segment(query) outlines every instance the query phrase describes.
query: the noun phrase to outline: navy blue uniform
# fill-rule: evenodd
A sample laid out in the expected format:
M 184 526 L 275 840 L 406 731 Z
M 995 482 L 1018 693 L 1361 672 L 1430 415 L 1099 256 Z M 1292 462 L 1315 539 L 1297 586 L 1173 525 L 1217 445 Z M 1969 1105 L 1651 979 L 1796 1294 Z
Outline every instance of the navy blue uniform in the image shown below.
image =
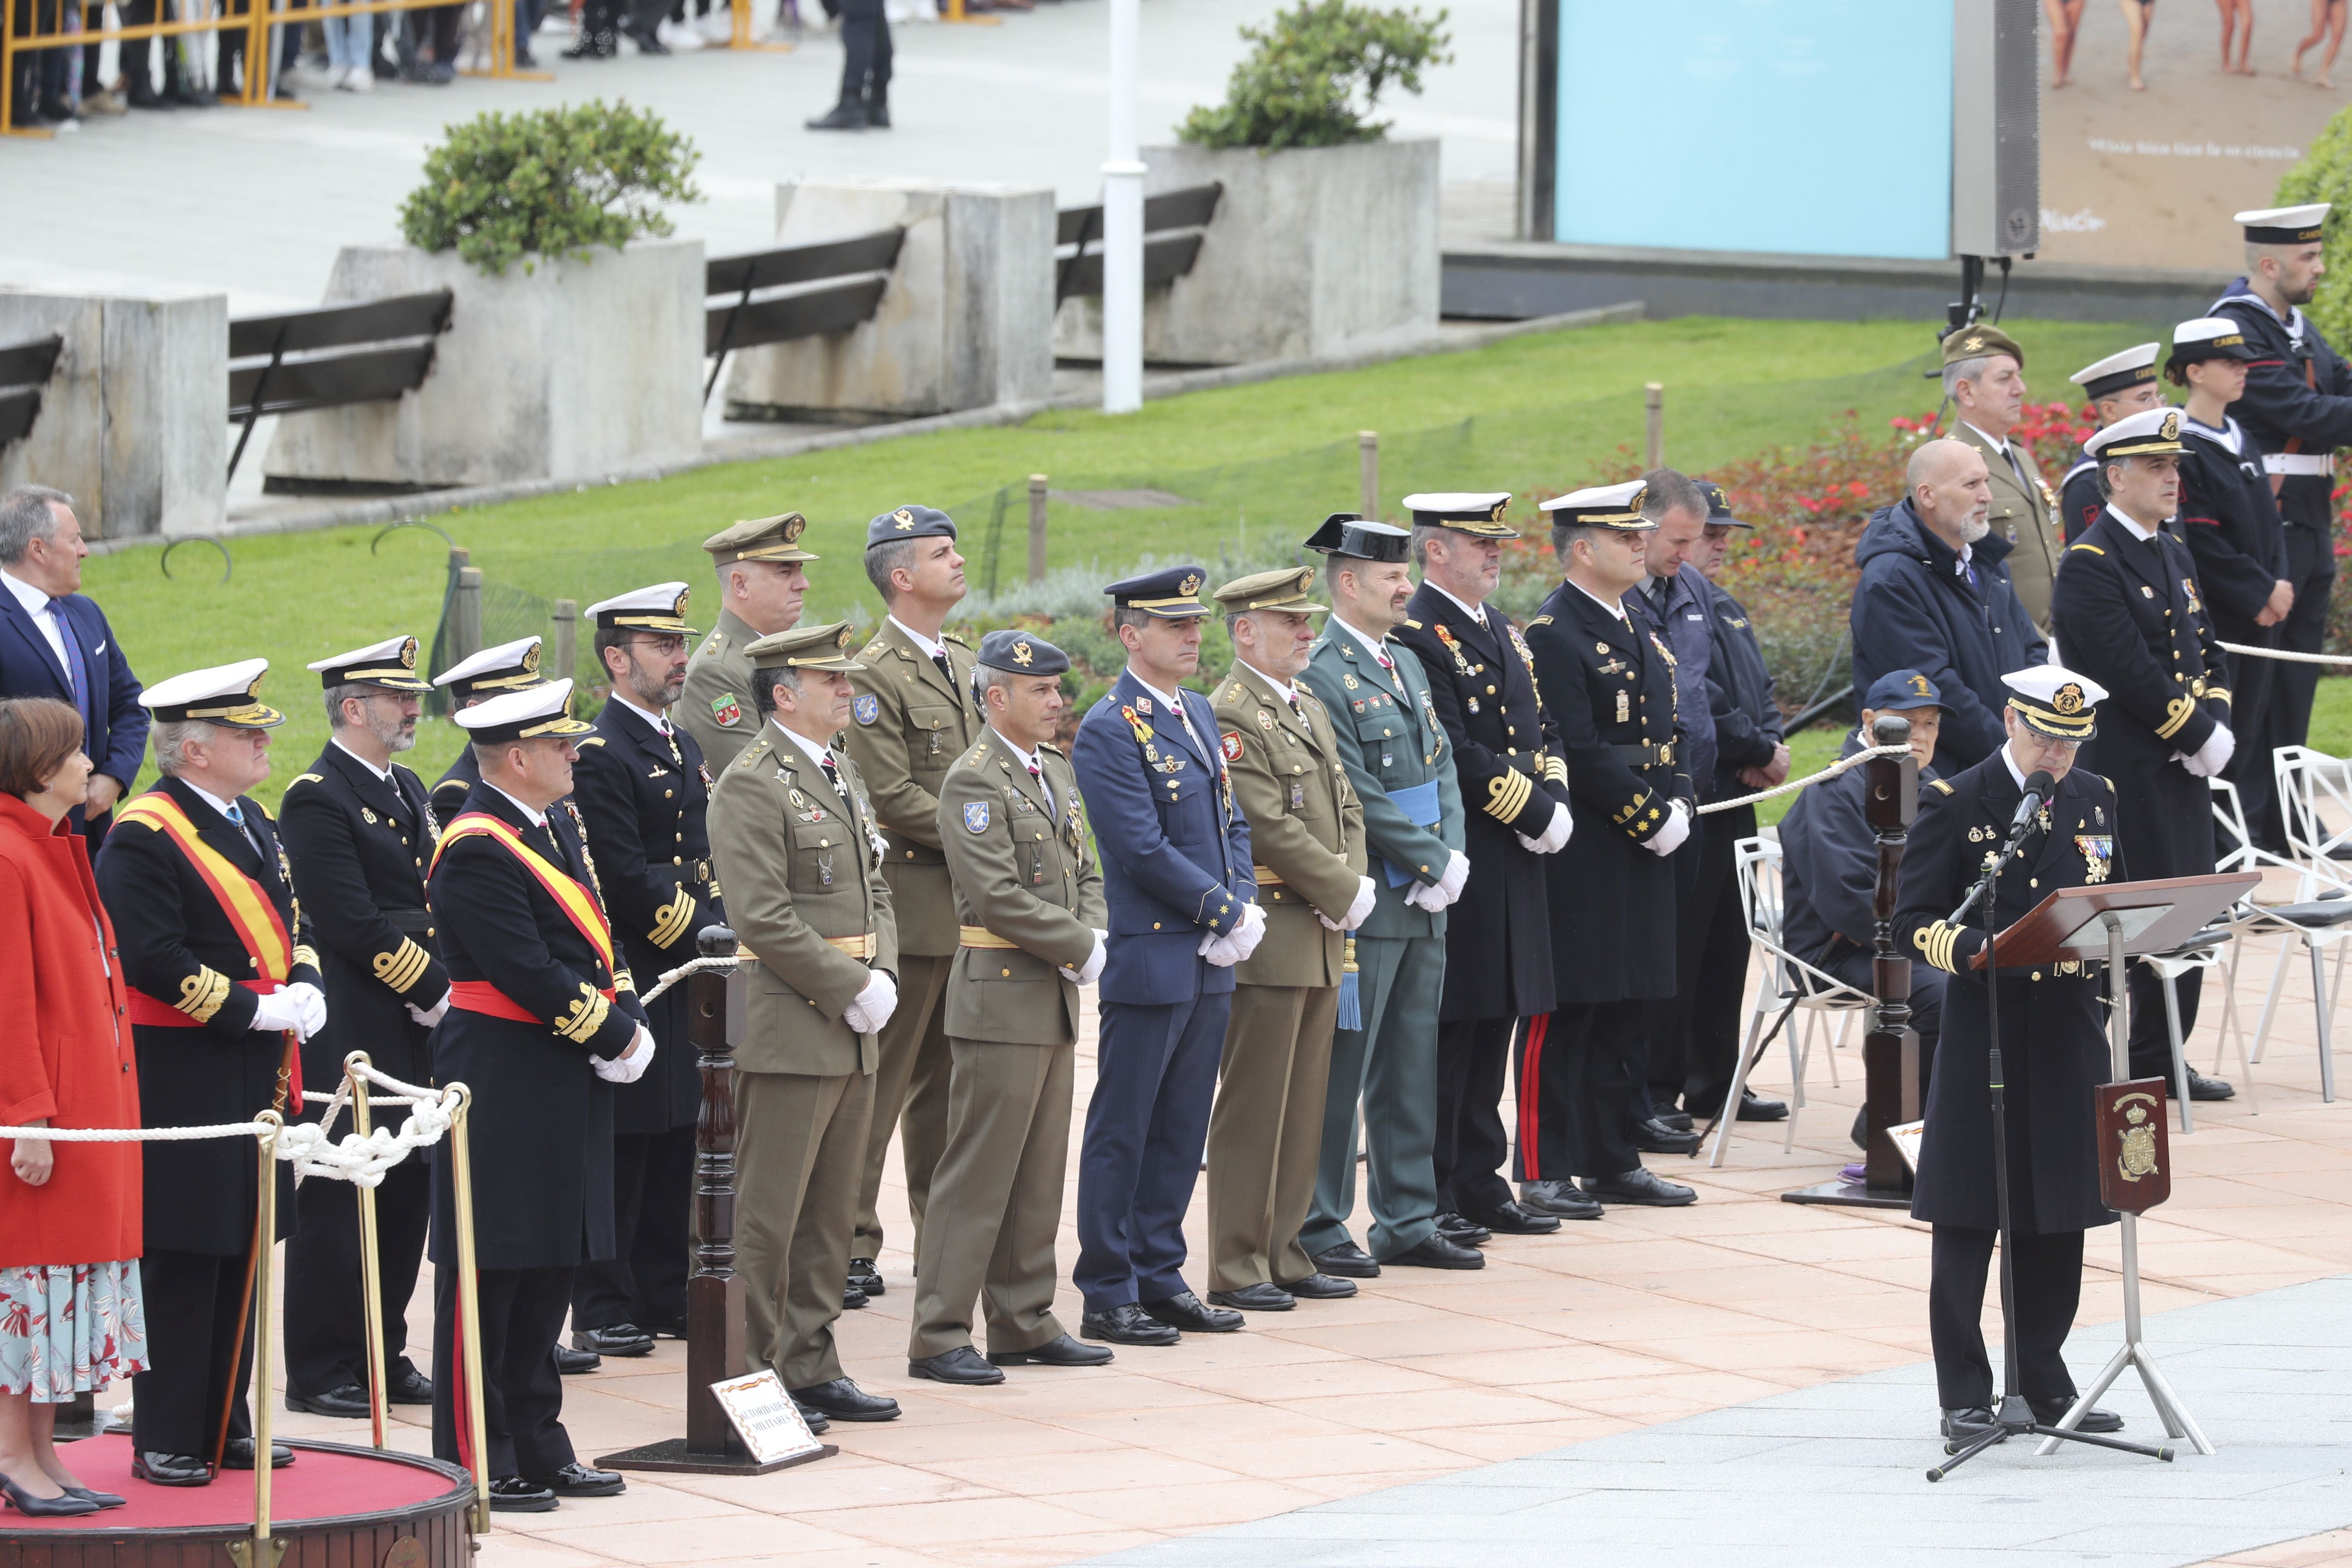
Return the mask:
M 2205 426 L 2183 415 L 2181 427 L 2189 450 L 2180 460 L 2181 490 L 2176 528 L 2187 542 L 2214 633 L 2221 641 L 2263 647 L 2278 646 L 2282 626 L 2254 624 L 2279 581 L 2291 581 L 2285 530 L 2252 440 L 2231 419 L 2221 431 Z M 2284 853 L 2284 835 L 2273 804 L 2273 690 L 2284 664 L 2263 657 L 2231 655 L 2231 723 L 2239 744 L 2223 775 L 2236 788 L 2244 817 L 2257 842 Z

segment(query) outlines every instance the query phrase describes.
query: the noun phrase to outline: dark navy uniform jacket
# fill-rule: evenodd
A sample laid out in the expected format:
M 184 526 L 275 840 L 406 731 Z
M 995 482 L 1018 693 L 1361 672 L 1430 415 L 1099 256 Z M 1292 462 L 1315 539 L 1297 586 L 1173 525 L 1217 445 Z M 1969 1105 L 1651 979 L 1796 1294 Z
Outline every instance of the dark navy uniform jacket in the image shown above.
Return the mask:
M 2072 544 L 2105 509 L 2105 500 L 2099 492 L 2095 473 L 2097 466 L 2084 447 L 2079 447 L 2062 482 L 2060 514 L 2064 543 Z
M 1783 891 L 1783 942 L 1788 951 L 1806 961 L 1819 963 L 1840 935 L 1860 949 L 1870 950 L 1874 942 L 1877 845 L 1865 816 L 1865 768 L 1858 767 L 1802 790 L 1780 825 Z M 1859 731 L 1850 731 L 1840 752 L 1841 761 L 1864 748 Z M 1918 782 L 1923 791 L 1937 779 L 1934 768 L 1921 768 Z
M 2284 524 L 2253 444 L 2234 420 L 2218 432 L 2184 416 L 2180 426 L 2189 449 L 2180 461 L 2181 491 L 2177 523 L 2196 563 L 2198 583 L 2213 621 L 2226 641 L 2247 641 L 2256 632 L 2267 643 L 2273 629 L 2255 627 L 2254 617 L 2264 608 L 2278 582 L 2289 578 Z
M 2298 310 L 2283 323 L 2241 278 L 2214 303 L 2210 311 L 2240 321 L 2252 359 L 2248 363 L 2245 394 L 2228 409 L 2264 455 L 2283 453 L 2290 438 L 2299 439 L 2303 456 L 2323 456 L 2352 443 L 2352 369 Z M 2282 514 L 2289 524 L 2330 528 L 2333 479 L 2323 474 L 2286 476 L 2276 492 Z
M 1714 633 L 1710 586 L 1696 569 L 1687 566 L 1667 580 L 1667 597 L 1663 612 L 1648 596 L 1655 579 L 1636 585 L 1623 596 L 1624 608 L 1656 635 L 1674 657 L 1674 676 L 1682 735 L 1678 761 L 1698 792 L 1710 793 L 1719 755 L 1710 689 Z
M 1128 670 L 1081 721 L 1071 757 L 1099 850 L 1110 926 L 1098 995 L 1108 1003 L 1165 1006 L 1234 988 L 1234 967 L 1203 964 L 1197 952 L 1204 933 L 1230 934 L 1256 896 L 1247 821 L 1234 805 L 1219 746 L 1219 727 L 1206 697 L 1180 689 L 1192 733 Z
M 1706 683 L 1716 748 L 1716 767 L 1711 780 L 1691 773 L 1704 802 L 1727 799 L 1751 792 L 1736 770 L 1769 763 L 1784 738 L 1784 721 L 1775 699 L 1775 687 L 1750 618 L 1739 601 L 1688 567 L 1685 572 L 1708 595 L 1710 642 Z

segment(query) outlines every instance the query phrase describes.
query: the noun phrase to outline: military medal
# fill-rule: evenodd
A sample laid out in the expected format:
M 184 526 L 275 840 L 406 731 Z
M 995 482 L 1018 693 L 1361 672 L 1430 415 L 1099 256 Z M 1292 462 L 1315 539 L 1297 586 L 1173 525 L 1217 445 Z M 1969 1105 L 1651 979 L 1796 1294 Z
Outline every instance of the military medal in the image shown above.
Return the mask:
M 1465 700 L 1466 708 L 1469 712 L 1475 713 L 1479 711 L 1479 706 L 1478 700 L 1475 697 L 1470 697 Z
M 1290 786 L 1290 808 L 1295 811 L 1303 809 L 1305 804 L 1304 795 L 1304 786 L 1302 782 L 1294 779 Z
M 371 826 L 375 825 L 378 820 L 376 816 L 372 809 L 363 806 L 362 813 L 363 821 Z
M 1615 694 L 1615 721 L 1621 724 L 1630 722 L 1631 695 L 1627 690 L 1620 689 Z
M 929 732 L 929 752 L 930 755 L 936 756 L 942 753 L 944 742 L 944 731 L 936 729 Z
M 2099 884 L 2107 880 L 2110 874 L 2113 852 L 2113 837 L 2108 836 L 2076 836 L 2075 844 L 2084 858 L 2086 884 Z
M 830 853 L 819 855 L 817 863 L 821 886 L 831 887 L 834 881 L 834 858 Z

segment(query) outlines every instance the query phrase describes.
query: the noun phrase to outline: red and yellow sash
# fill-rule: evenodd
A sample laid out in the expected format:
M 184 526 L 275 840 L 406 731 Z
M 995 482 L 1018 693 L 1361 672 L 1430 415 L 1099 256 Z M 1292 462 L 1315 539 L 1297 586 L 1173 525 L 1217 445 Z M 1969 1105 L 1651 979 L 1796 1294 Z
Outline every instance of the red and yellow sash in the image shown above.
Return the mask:
M 526 844 L 509 825 L 487 813 L 470 812 L 458 816 L 445 829 L 435 852 L 434 868 L 450 845 L 460 837 L 478 836 L 491 837 L 508 849 L 543 887 L 602 960 L 608 976 L 618 973 L 609 922 L 598 900 L 585 887 Z
M 253 975 L 243 984 L 264 994 L 276 991 L 290 973 L 294 948 L 284 921 L 265 887 L 203 840 L 184 809 L 170 795 L 158 791 L 142 794 L 117 810 L 116 825 L 138 824 L 168 836 L 205 882 L 253 962 Z M 188 1026 L 199 1021 L 162 1000 L 134 994 L 134 1021 Z

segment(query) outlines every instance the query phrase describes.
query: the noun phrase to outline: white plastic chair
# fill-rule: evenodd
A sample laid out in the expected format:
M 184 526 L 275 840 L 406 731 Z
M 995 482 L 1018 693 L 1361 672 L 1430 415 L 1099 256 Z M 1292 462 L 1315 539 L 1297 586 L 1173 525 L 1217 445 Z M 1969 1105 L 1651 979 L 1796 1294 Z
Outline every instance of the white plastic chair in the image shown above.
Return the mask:
M 2288 746 L 2273 751 L 2273 771 L 2293 868 L 2297 875 L 2297 901 L 2293 904 L 2252 907 L 2238 927 L 2246 936 L 2279 934 L 2281 945 L 2252 1043 L 2242 1058 L 2249 1064 L 2260 1062 L 2283 988 L 2289 949 L 2299 939 L 2310 961 L 2323 1100 L 2332 1103 L 2335 1092 L 2331 1029 L 2347 954 L 2352 952 L 2352 864 L 2335 859 L 2335 850 L 2352 847 L 2352 765 L 2305 747 Z M 2324 958 L 2331 947 L 2336 957 L 2332 981 Z M 2243 842 L 2242 818 L 2232 825 Z

